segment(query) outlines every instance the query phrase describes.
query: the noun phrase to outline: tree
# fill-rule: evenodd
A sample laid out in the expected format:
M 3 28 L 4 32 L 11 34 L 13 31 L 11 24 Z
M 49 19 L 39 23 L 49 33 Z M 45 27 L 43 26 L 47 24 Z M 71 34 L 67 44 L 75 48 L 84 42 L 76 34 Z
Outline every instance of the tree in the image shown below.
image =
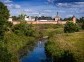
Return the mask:
M 84 21 L 84 17 L 80 17 L 82 18 L 77 19 L 77 23 L 83 23 Z
M 82 28 L 84 31 L 84 21 L 82 24 Z
M 1 2 L 0 1 L 0 62 L 11 62 L 11 55 L 8 51 L 6 46 L 5 48 L 5 42 L 2 42 L 1 44 L 1 41 L 4 41 L 4 35 L 8 25 L 8 21 L 7 21 L 9 17 L 9 10 L 8 12 L 7 6 L 6 6 Z
M 24 21 L 25 17 L 25 15 L 24 14 L 20 14 L 19 17 L 19 21 Z
M 72 17 L 68 17 L 70 18 L 64 18 L 63 22 L 64 21 L 68 21 L 66 20 L 71 21 L 72 19 Z
M 80 20 L 80 22 L 84 22 L 84 17 L 81 17 Z
M 5 31 L 5 30 L 7 26 L 6 26 L 8 18 L 9 18 L 9 10 L 7 9 L 7 5 L 6 7 L 1 1 L 0 3 L 0 38 L 3 38 Z
M 66 33 L 70 33 L 79 31 L 79 26 L 78 25 L 73 23 L 74 22 L 67 22 L 64 27 L 64 32 Z
M 2 18 L 6 20 L 8 20 L 9 16 L 10 16 L 9 11 L 7 8 L 7 6 L 5 6 L 1 1 L 0 3 L 0 18 Z
M 18 21 L 19 19 L 20 18 L 16 16 L 12 16 L 12 17 L 14 21 Z

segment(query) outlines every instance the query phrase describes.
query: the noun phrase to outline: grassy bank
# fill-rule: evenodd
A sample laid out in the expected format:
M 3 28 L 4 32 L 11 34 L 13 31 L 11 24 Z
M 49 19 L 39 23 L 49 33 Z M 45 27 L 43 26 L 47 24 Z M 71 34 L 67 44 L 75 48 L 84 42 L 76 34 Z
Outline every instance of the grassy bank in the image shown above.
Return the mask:
M 19 56 L 22 54 L 24 53 L 22 53 L 20 54 L 21 51 L 25 46 L 29 48 L 27 49 L 31 49 L 31 46 L 33 46 L 36 40 L 35 37 L 30 37 L 22 35 L 17 35 L 12 32 L 7 32 L 9 33 L 6 33 L 4 37 L 5 37 L 5 42 L 6 40 L 5 44 L 6 43 L 5 45 L 10 53 L 12 54 L 12 59 L 11 60 L 12 62 L 16 62 L 19 61 Z M 19 51 L 20 51 L 20 52 L 19 53 Z M 23 50 L 23 52 L 24 52 L 24 51 Z
M 5 42 L 0 43 L 0 44 L 4 44 L 1 46 L 3 46 L 9 51 L 7 52 L 11 54 L 10 60 L 12 60 L 9 62 L 19 62 L 19 59 L 25 54 L 29 52 L 27 51 L 31 51 L 29 50 L 33 49 L 33 47 L 38 39 L 40 38 L 40 34 L 39 33 L 37 29 L 36 31 L 35 27 L 34 29 L 32 25 L 25 24 L 27 23 L 25 22 L 20 23 L 22 24 L 12 25 L 11 29 L 10 27 L 9 30 L 5 32 L 4 36 L 4 40 L 3 41 Z M 5 58 L 6 58 L 6 57 L 5 56 Z
M 80 32 L 72 33 L 68 33 L 64 34 L 66 33 L 59 34 L 55 34 L 51 37 L 49 39 L 48 43 L 46 45 L 46 50 L 48 55 L 52 57 L 53 57 L 53 62 L 57 62 L 55 61 L 60 62 L 60 61 L 63 62 L 68 62 L 66 61 L 71 62 L 83 62 L 84 60 L 84 31 Z

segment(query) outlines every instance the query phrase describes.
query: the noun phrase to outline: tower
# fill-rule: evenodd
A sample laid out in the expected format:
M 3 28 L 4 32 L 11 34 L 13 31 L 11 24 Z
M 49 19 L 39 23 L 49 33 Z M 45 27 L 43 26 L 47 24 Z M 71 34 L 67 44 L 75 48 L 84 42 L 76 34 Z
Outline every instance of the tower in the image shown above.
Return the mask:
M 76 17 L 74 15 L 72 18 L 73 23 L 76 23 Z
M 58 17 L 58 13 L 57 11 L 57 15 Z
M 39 11 L 39 17 L 41 17 L 41 13 Z
M 57 14 L 55 18 L 56 23 L 58 21 L 60 21 L 60 17 L 58 15 L 58 11 Z

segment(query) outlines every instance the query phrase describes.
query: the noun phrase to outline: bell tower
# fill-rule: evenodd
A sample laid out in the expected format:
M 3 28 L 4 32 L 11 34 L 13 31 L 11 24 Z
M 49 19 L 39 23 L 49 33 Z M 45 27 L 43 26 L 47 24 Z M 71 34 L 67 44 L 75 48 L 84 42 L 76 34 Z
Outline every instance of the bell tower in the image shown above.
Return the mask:
M 57 11 L 57 14 L 55 18 L 56 23 L 58 21 L 60 21 L 60 18 Z
M 76 23 L 76 17 L 74 15 L 72 18 L 73 23 Z

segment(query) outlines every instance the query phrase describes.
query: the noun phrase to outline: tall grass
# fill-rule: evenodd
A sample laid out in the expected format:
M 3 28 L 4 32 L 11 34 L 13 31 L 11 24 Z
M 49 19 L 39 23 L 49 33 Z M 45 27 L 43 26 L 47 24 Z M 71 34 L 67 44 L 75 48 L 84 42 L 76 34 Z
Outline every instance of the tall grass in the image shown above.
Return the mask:
M 30 47 L 34 45 L 36 39 L 33 37 L 29 37 L 22 35 L 16 35 L 16 34 L 12 32 L 9 32 L 5 34 L 4 39 L 5 37 L 5 42 L 6 44 L 5 45 L 10 53 L 12 54 L 12 60 L 11 58 L 12 62 L 15 61 L 15 62 L 19 61 L 19 56 L 23 53 L 19 54 L 19 51 L 21 51 L 21 49 L 27 45 L 29 50 L 30 48 Z
M 57 34 L 56 36 L 56 34 L 49 38 L 49 41 L 47 43 L 45 49 L 46 47 L 46 51 L 48 54 L 49 55 L 54 58 L 53 61 L 56 62 L 54 61 L 61 62 L 59 61 L 64 62 L 84 62 L 84 32 L 76 32 L 78 33 L 73 33 L 61 34 Z

